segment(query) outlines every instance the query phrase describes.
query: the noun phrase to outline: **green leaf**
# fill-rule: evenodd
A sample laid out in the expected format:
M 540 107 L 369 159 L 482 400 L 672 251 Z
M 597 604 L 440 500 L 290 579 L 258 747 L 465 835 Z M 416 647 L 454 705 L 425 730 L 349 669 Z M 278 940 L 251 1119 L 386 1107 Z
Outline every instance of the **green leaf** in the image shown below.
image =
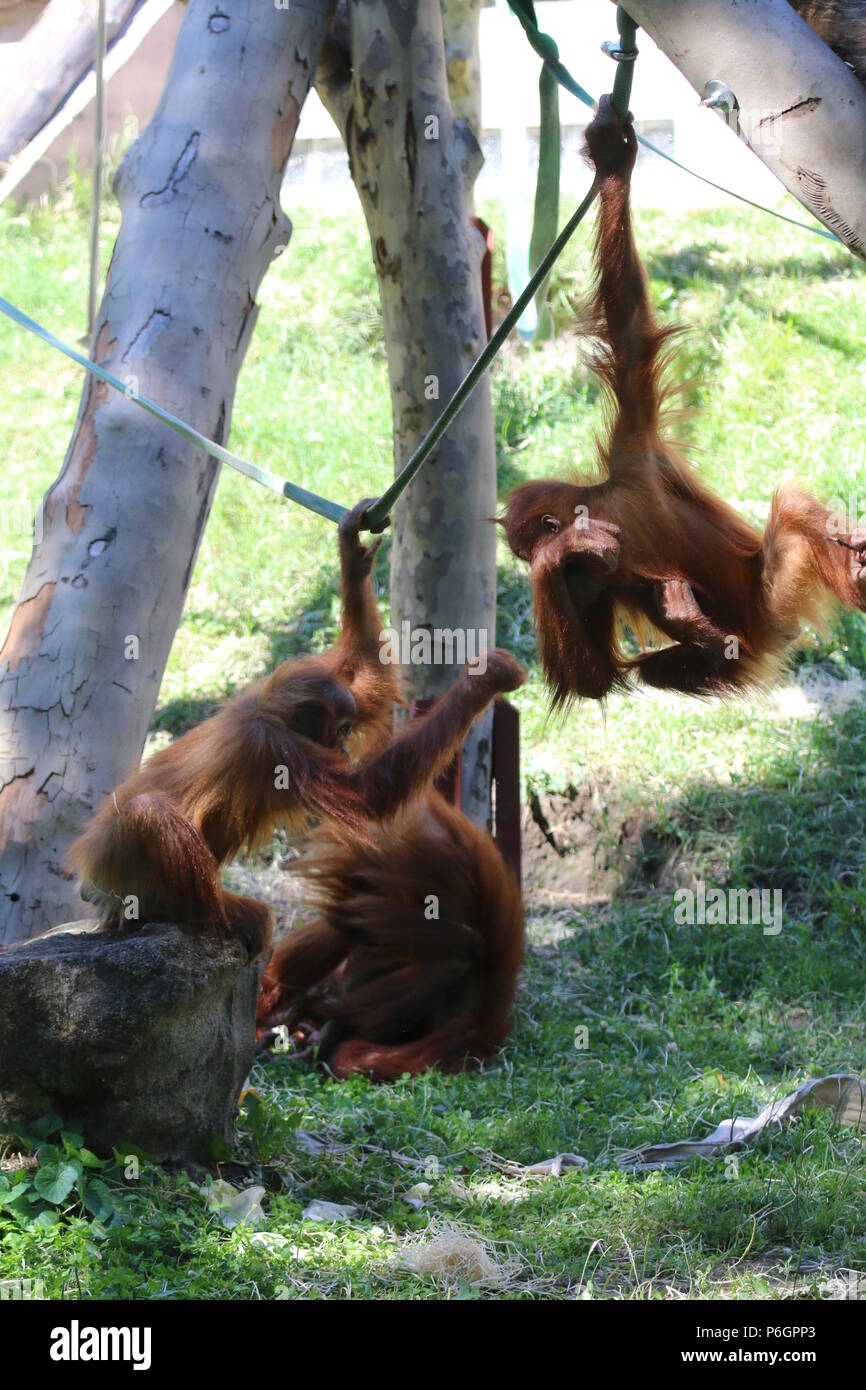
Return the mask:
M 61 1218 L 60 1213 L 52 1207 L 39 1210 L 30 1223 L 31 1226 L 37 1228 L 49 1228 L 57 1226 L 60 1222 Z
M 85 1207 L 98 1221 L 103 1222 L 109 1220 L 115 1212 L 116 1208 L 112 1193 L 103 1181 L 97 1178 L 89 1182 L 83 1194 L 83 1202 Z
M 80 1175 L 80 1165 L 72 1163 L 63 1163 L 59 1165 L 50 1165 L 39 1169 L 34 1180 L 36 1191 L 48 1201 L 56 1205 L 64 1201 L 72 1190 Z
M 6 1197 L 17 1197 L 21 1192 L 26 1191 L 32 1187 L 32 1179 L 29 1173 L 25 1170 L 18 1170 L 12 1177 L 11 1183 L 8 1184 L 9 1190 L 5 1195 L 0 1190 L 0 1204 L 2 1204 Z M 18 1172 L 22 1172 L 23 1176 L 19 1178 Z
M 12 1199 L 8 1199 L 3 1203 L 4 1207 L 20 1225 L 30 1225 L 38 1213 L 33 1204 L 39 1200 L 35 1193 L 24 1191 Z
M 55 1133 L 61 1130 L 63 1122 L 60 1116 L 54 1112 L 49 1112 L 32 1123 L 31 1128 L 31 1133 L 40 1138 L 46 1138 L 51 1134 Z

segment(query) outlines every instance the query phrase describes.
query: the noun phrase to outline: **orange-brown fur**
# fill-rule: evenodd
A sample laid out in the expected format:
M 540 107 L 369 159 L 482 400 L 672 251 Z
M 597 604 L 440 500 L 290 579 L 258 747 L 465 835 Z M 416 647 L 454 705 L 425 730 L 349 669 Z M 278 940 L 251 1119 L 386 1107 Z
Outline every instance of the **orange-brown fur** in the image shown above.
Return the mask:
M 391 709 L 399 690 L 396 667 L 380 660 L 381 621 L 370 577 L 378 541 L 366 548 L 358 537 L 366 503 L 360 503 L 340 525 L 342 633 L 331 652 L 284 663 L 268 678 L 231 699 L 221 711 L 148 760 L 108 797 L 70 851 L 70 862 L 82 876 L 82 895 L 95 902 L 104 925 L 122 925 L 128 915 L 126 904 L 134 897 L 134 921 L 174 920 L 202 930 L 227 929 L 247 934 L 257 950 L 266 940 L 269 917 L 262 905 L 224 892 L 219 881 L 218 866 L 245 848 L 266 843 L 277 826 L 296 833 L 307 828 L 312 818 L 328 820 L 363 838 L 371 820 L 391 815 L 428 786 L 450 760 L 475 719 L 493 696 L 521 685 L 525 673 L 506 652 L 490 652 L 485 673 L 464 671 L 451 691 L 399 738 L 390 739 Z M 354 732 L 363 742 L 361 761 L 353 762 L 345 747 Z
M 593 363 L 614 404 L 614 418 L 601 448 L 601 482 L 537 480 L 517 487 L 506 500 L 505 531 L 512 552 L 529 563 L 542 661 L 556 707 L 580 696 L 602 698 L 635 676 L 647 684 L 699 695 L 727 692 L 764 680 L 779 663 L 804 618 L 815 618 L 831 596 L 852 607 L 866 607 L 866 531 L 833 538 L 828 511 L 796 486 L 777 491 L 763 536 L 703 485 L 661 431 L 662 376 L 677 329 L 659 327 L 652 314 L 644 272 L 634 242 L 630 214 L 630 180 L 637 149 L 632 123 L 621 124 L 606 97 L 586 135 L 601 201 L 596 243 L 597 281 L 588 325 L 599 343 Z M 627 657 L 620 644 L 620 621 L 625 619 L 642 641 L 669 642 Z
M 437 795 L 430 795 L 375 832 L 371 843 L 348 845 L 324 836 L 302 867 L 321 906 L 319 918 L 290 932 L 277 944 L 263 981 L 257 1025 L 260 1032 L 283 1024 L 313 1032 L 310 1048 L 339 1078 L 358 1071 L 382 1082 L 437 1066 L 452 1072 L 490 1057 L 505 1040 L 523 949 L 520 889 L 489 836 Z M 430 917 L 430 894 L 436 894 L 439 917 Z

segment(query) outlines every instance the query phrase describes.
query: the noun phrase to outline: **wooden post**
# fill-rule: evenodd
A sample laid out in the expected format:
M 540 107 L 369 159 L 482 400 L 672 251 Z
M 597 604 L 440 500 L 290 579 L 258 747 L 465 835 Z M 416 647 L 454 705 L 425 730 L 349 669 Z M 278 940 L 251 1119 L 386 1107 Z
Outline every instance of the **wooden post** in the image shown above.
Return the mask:
M 520 807 L 519 750 L 519 711 L 501 696 L 494 703 L 492 733 L 493 838 L 505 862 L 515 873 L 520 884 L 522 872 Z M 462 800 L 462 749 L 447 769 L 437 780 L 436 789 L 449 803 L 460 809 Z M 425 713 L 436 701 L 431 697 L 418 697 L 410 703 L 410 719 L 414 719 Z
M 513 869 L 520 885 L 522 878 L 519 755 L 519 711 L 504 698 L 498 698 L 494 705 L 492 767 L 494 819 L 493 837 L 506 864 Z

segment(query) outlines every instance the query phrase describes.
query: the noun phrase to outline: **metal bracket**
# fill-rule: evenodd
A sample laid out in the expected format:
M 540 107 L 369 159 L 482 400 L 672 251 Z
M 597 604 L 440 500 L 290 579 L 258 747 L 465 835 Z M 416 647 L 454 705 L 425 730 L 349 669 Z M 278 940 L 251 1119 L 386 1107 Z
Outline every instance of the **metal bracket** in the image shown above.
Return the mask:
M 604 40 L 601 45 L 601 50 L 609 57 L 618 62 L 634 62 L 638 55 L 638 51 L 637 47 L 628 50 L 624 49 L 620 46 L 619 40 Z

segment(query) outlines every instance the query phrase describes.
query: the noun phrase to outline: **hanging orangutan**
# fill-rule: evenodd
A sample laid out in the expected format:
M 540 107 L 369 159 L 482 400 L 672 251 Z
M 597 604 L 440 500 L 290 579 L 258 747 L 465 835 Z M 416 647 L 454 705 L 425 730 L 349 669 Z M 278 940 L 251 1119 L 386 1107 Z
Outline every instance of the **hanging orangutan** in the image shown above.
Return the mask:
M 660 423 L 661 379 L 677 329 L 656 323 L 632 231 L 629 188 L 637 147 L 631 116 L 623 124 L 606 96 L 586 133 L 587 154 L 594 166 L 601 204 L 595 246 L 597 278 L 588 327 L 599 343 L 592 364 L 613 402 L 612 422 L 600 446 L 601 480 L 531 481 L 516 487 L 506 500 L 505 533 L 512 552 L 529 564 L 541 658 L 555 707 L 566 706 L 576 697 L 602 698 L 633 680 L 694 695 L 724 694 L 765 681 L 777 670 L 804 619 L 819 619 L 830 599 L 861 610 L 866 606 L 866 530 L 838 534 L 828 510 L 799 488 L 788 484 L 776 492 L 763 536 L 708 490 L 665 437 Z M 644 649 L 628 656 L 621 646 L 620 621 L 628 622 Z

